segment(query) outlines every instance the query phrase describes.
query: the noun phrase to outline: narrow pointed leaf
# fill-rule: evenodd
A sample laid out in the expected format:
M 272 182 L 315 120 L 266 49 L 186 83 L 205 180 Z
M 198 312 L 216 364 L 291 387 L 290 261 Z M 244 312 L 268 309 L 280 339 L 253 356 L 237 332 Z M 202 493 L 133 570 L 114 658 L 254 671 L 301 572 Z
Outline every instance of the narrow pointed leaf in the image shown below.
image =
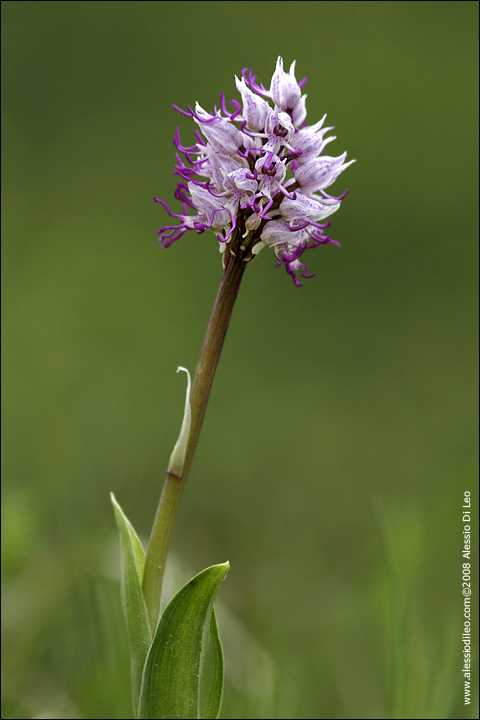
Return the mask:
M 121 593 L 123 610 L 126 623 L 131 653 L 132 691 L 135 716 L 138 717 L 138 705 L 141 686 L 143 669 L 152 638 L 142 591 L 142 580 L 145 561 L 145 553 L 133 527 L 124 514 L 112 492 L 111 499 L 115 513 L 116 521 L 120 536 L 121 558 Z
M 219 715 L 223 685 L 223 654 L 218 634 L 213 605 L 218 589 L 229 569 L 229 563 L 209 567 L 187 583 L 170 602 L 163 614 L 145 664 L 140 701 L 139 717 L 144 719 L 163 718 L 196 718 L 215 719 Z
M 214 606 L 211 615 L 209 633 L 211 638 L 206 643 L 201 662 L 201 668 L 199 678 L 199 699 L 198 718 L 218 718 L 220 709 L 223 689 L 223 673 L 224 671 L 223 652 L 218 632 Z
M 187 375 L 187 387 L 184 414 L 181 431 L 169 461 L 168 472 L 173 475 L 180 478 L 182 475 L 187 445 L 189 437 L 191 425 L 191 411 L 190 402 L 191 380 L 189 370 L 179 365 L 176 372 L 184 371 Z

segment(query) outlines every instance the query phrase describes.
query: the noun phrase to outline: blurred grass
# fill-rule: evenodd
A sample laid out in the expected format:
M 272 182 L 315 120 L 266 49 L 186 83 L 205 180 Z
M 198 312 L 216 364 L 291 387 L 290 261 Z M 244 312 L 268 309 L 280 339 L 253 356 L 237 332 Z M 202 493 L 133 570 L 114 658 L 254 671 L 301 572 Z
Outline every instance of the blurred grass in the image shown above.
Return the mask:
M 462 705 L 460 564 L 462 495 L 477 479 L 476 341 L 478 149 L 478 3 L 469 2 L 300 2 L 294 3 L 8 2 L 2 3 L 3 297 L 3 708 L 2 718 L 130 718 L 129 665 L 116 581 L 117 542 L 108 493 L 113 490 L 138 531 L 147 538 L 169 456 L 181 423 L 184 388 L 175 371 L 179 363 L 194 370 L 220 277 L 219 255 L 213 236 L 186 236 L 166 252 L 158 247 L 155 234 L 166 218 L 151 196 L 172 198 L 173 134 L 178 123 L 188 144 L 194 129 L 170 107 L 199 101 L 208 110 L 223 91 L 234 98 L 234 74 L 249 65 L 268 84 L 278 54 L 309 78 L 307 107 L 311 123 L 326 113 L 338 136 L 331 154 L 345 150 L 358 161 L 348 172 L 349 195 L 331 226 L 343 249 L 327 247 L 312 254 L 311 267 L 318 275 L 298 290 L 265 250 L 246 274 L 220 364 L 200 444 L 174 538 L 171 574 L 177 584 L 210 564 L 231 560 L 231 571 L 221 593 L 220 631 L 225 640 L 228 667 L 222 717 L 309 718 L 379 717 L 466 718 L 478 716 L 478 689 L 469 709 Z

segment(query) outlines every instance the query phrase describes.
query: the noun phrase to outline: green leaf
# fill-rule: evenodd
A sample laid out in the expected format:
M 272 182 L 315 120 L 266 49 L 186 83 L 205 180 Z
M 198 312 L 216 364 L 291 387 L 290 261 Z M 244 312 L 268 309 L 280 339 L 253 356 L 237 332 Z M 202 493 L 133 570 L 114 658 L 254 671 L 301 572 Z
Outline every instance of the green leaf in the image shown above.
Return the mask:
M 187 373 L 187 387 L 184 414 L 181 431 L 169 461 L 168 472 L 176 477 L 181 478 L 182 474 L 191 425 L 191 409 L 190 402 L 191 380 L 190 374 L 187 368 L 179 366 L 176 372 L 183 371 Z
M 168 605 L 162 616 L 145 664 L 138 717 L 143 719 L 164 718 L 194 718 L 215 719 L 219 715 L 223 685 L 223 654 L 218 634 L 213 605 L 218 589 L 229 569 L 229 563 L 209 567 L 197 575 L 182 588 Z
M 114 508 L 117 526 L 120 534 L 121 558 L 121 593 L 123 610 L 126 623 L 131 653 L 132 692 L 135 715 L 138 718 L 138 707 L 144 664 L 152 639 L 145 603 L 142 591 L 142 580 L 145 562 L 145 553 L 133 527 L 124 514 L 112 492 L 111 499 Z

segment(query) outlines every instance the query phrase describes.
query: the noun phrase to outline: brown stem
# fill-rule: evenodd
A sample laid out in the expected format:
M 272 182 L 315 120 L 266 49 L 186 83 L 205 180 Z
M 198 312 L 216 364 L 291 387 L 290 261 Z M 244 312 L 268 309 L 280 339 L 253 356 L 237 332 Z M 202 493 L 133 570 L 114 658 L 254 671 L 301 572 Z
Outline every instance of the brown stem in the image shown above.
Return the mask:
M 230 319 L 245 268 L 251 256 L 244 252 L 237 252 L 236 256 L 226 247 L 226 266 L 212 313 L 197 368 L 190 397 L 191 415 L 191 426 L 182 470 L 180 474 L 173 474 L 169 469 L 154 521 L 147 552 L 143 581 L 143 590 L 152 632 L 154 634 L 159 616 L 162 584 L 168 548 L 174 524 L 202 426 L 215 373 Z

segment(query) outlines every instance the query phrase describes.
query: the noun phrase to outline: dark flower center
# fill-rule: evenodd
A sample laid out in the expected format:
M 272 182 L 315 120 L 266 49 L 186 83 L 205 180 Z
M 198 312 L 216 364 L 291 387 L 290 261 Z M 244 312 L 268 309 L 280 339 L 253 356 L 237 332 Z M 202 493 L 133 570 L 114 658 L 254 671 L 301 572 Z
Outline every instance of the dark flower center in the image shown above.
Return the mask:
M 274 134 L 279 137 L 286 137 L 288 133 L 288 131 L 286 128 L 279 124 L 277 124 L 274 128 Z

